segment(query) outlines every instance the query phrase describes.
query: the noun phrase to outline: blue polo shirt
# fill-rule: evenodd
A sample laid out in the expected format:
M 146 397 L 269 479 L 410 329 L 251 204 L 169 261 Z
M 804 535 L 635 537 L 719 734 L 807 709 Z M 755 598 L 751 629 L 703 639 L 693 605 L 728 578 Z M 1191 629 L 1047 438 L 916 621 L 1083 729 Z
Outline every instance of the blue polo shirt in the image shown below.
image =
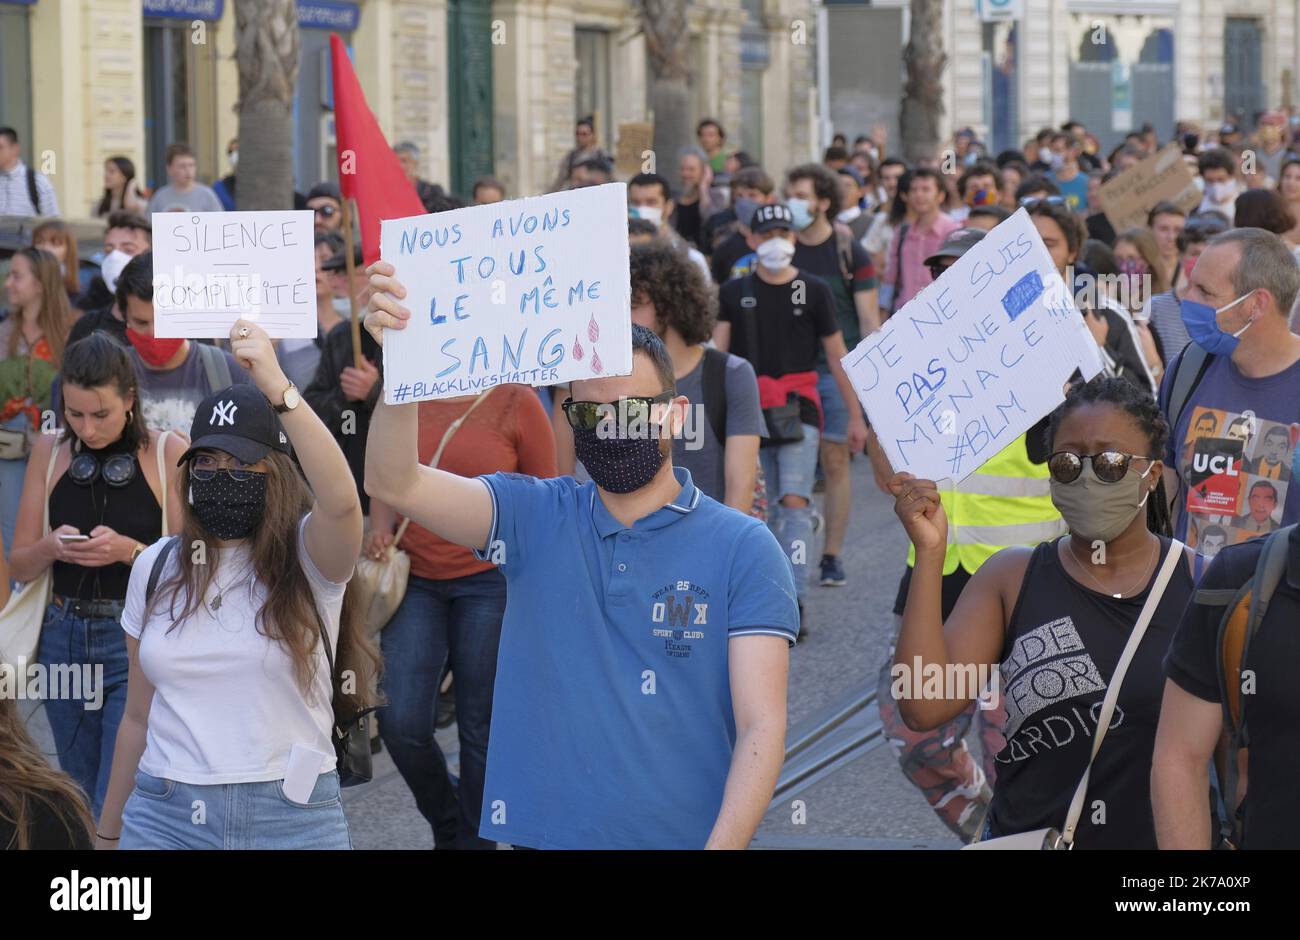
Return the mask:
M 673 468 L 682 490 L 675 500 L 626 528 L 607 511 L 593 483 L 578 484 L 572 477 L 540 479 L 502 472 L 483 477 L 494 502 L 493 522 L 484 558 L 496 559 L 509 584 L 497 668 L 480 833 L 483 838 L 537 848 L 703 848 L 720 808 L 736 735 L 728 663 L 728 640 L 749 635 L 776 635 L 794 643 L 799 627 L 791 564 L 763 523 L 722 505 L 696 489 L 686 469 Z

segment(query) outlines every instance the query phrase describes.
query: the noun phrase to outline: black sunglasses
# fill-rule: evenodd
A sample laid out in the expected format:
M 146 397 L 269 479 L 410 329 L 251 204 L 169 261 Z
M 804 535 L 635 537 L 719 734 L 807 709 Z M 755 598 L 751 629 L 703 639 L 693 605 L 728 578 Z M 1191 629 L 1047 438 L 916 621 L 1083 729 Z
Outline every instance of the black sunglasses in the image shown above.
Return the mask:
M 329 218 L 335 215 L 339 210 L 331 205 L 319 206 L 312 211 L 317 214 Z
M 1058 451 L 1049 456 L 1047 464 L 1051 478 L 1058 483 L 1066 484 L 1074 482 L 1081 475 L 1084 459 L 1090 460 L 1095 474 L 1100 481 L 1108 484 L 1117 483 L 1127 474 L 1132 460 L 1141 459 L 1155 462 L 1158 458 L 1130 454 L 1117 451 L 1104 451 L 1097 454 L 1080 454 L 1068 451 Z
M 932 278 L 936 280 L 953 265 L 941 263 L 927 265 Z
M 630 396 L 620 398 L 617 402 L 603 403 L 587 401 L 575 401 L 570 398 L 561 404 L 571 427 L 576 430 L 590 431 L 595 429 L 602 420 L 613 419 L 619 415 L 625 423 L 649 422 L 653 404 L 671 401 L 675 394 L 670 391 L 666 391 L 652 397 Z
M 1067 199 L 1062 196 L 1050 196 L 1042 197 L 1027 196 L 1020 199 L 1019 204 L 1021 207 L 1030 208 L 1040 203 L 1044 203 L 1050 205 L 1063 205 L 1067 203 Z

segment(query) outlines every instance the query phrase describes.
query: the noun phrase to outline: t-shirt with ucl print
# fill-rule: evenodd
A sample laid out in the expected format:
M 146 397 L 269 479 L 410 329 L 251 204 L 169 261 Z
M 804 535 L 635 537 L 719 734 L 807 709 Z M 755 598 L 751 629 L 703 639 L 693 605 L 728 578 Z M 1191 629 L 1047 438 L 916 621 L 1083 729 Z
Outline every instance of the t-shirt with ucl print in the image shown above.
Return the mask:
M 1173 428 L 1165 456 L 1166 465 L 1176 470 L 1180 488 L 1174 499 L 1176 536 L 1210 559 L 1223 547 L 1263 535 L 1300 519 L 1300 498 L 1294 485 L 1300 428 L 1300 362 L 1273 376 L 1248 379 L 1227 356 L 1215 356 L 1187 403 L 1177 428 Z M 1160 407 L 1168 418 L 1171 381 L 1181 361 L 1181 355 L 1170 364 L 1160 390 Z
M 145 422 L 151 429 L 189 433 L 197 407 L 202 400 L 219 388 L 211 388 L 196 341 L 191 340 L 189 356 L 175 369 L 163 371 L 153 369 L 147 366 L 136 350 L 130 352 L 140 384 L 140 394 Z M 232 384 L 251 383 L 251 377 L 230 353 L 218 350 L 226 357 Z

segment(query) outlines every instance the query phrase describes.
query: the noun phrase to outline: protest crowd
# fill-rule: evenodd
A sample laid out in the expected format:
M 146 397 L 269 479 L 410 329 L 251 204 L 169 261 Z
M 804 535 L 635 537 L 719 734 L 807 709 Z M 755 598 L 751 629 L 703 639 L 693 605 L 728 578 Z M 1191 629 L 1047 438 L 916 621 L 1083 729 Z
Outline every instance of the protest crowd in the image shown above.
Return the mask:
M 33 664 L 102 667 L 99 708 L 67 696 L 44 704 L 58 761 L 32 743 L 13 697 L 0 694 L 0 845 L 24 848 L 351 848 L 340 792 L 369 750 L 387 749 L 441 848 L 746 848 L 768 808 L 784 757 L 790 647 L 829 628 L 807 612 L 813 592 L 862 590 L 844 570 L 855 461 L 866 461 L 912 543 L 898 567 L 892 649 L 878 676 L 880 715 L 902 772 L 963 843 L 1057 834 L 1082 848 L 1299 848 L 1296 668 L 1300 668 L 1300 491 L 1300 345 L 1292 315 L 1300 285 L 1300 114 L 1265 113 L 1254 132 L 1180 126 L 1173 142 L 1144 127 L 1107 154 L 1077 120 L 994 155 L 966 128 L 934 161 L 906 162 L 883 133 L 836 139 L 818 163 L 765 168 L 729 144 L 729 128 L 702 120 L 696 146 L 651 171 L 619 175 L 590 118 L 578 121 L 552 192 L 625 184 L 629 240 L 631 373 L 400 404 L 385 403 L 383 344 L 398 342 L 410 316 L 402 262 L 366 262 L 345 228 L 340 186 L 322 180 L 294 201 L 314 214 L 316 338 L 274 339 L 248 319 L 215 340 L 155 336 L 154 213 L 232 211 L 242 165 L 210 187 L 185 143 L 167 149 L 167 184 L 148 193 L 125 156 L 105 162 L 99 269 L 86 272 L 48 180 L 25 164 L 18 134 L 0 126 L 0 215 L 39 216 L 31 242 L 8 260 L 0 335 L 0 596 L 19 605 L 18 585 L 50 579 Z M 896 470 L 842 363 L 995 229 L 1024 210 L 1095 345 L 1100 374 L 1071 378 L 1060 405 L 955 483 Z M 1196 198 L 1157 202 L 1125 228 L 1105 194 L 1167 146 L 1178 149 Z M 442 213 L 522 196 L 485 177 L 464 198 L 419 177 L 419 148 L 400 141 L 392 150 L 425 212 Z M 985 708 L 983 686 L 899 695 L 898 675 L 921 665 L 995 672 L 1001 700 Z M 455 716 L 460 773 L 452 775 L 434 734 Z M 610 417 L 663 433 L 607 435 Z M 206 802 L 207 824 L 192 824 L 194 800 Z

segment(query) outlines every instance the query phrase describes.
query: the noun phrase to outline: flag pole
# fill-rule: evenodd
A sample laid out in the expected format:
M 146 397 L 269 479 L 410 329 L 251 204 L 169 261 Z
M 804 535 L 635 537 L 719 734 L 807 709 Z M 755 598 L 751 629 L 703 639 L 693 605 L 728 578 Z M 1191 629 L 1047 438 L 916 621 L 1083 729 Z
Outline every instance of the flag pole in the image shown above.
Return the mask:
M 351 335 L 355 369 L 360 369 L 362 362 L 360 327 L 354 283 L 355 264 L 354 259 L 353 220 L 353 199 L 345 197 L 342 201 L 341 212 L 341 223 L 345 244 L 345 264 L 349 298 L 351 322 Z

